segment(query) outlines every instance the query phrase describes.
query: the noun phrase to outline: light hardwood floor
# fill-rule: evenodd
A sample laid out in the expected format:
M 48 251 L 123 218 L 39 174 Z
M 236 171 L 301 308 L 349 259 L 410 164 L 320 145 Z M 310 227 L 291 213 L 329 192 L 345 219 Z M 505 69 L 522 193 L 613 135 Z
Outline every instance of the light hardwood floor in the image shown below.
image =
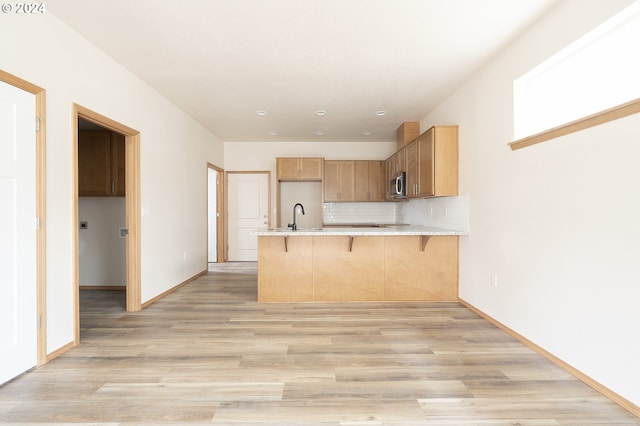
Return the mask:
M 123 292 L 82 291 L 81 344 L 40 368 L 0 387 L 0 423 L 91 423 L 126 424 L 309 425 L 640 425 L 640 420 L 457 303 L 372 303 L 256 304 L 256 269 L 228 268 L 224 271 L 210 272 L 138 313 L 125 314 Z

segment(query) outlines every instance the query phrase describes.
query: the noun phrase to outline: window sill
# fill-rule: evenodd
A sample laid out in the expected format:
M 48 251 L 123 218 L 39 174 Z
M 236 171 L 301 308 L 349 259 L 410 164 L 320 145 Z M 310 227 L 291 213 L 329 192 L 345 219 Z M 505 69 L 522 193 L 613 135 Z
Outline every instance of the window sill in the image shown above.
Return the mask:
M 582 130 L 635 114 L 640 112 L 640 99 L 637 99 L 571 122 L 512 142 L 508 144 L 512 150 L 516 150 L 540 143 Z

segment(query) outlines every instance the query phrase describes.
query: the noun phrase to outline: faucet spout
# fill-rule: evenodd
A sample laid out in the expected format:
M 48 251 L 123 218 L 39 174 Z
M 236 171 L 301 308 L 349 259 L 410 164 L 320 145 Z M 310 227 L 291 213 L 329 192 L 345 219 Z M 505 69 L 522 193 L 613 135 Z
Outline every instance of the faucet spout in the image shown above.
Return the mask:
M 303 205 L 300 203 L 296 203 L 293 207 L 293 223 L 289 224 L 288 223 L 288 227 L 295 231 L 297 230 L 296 217 L 297 208 L 300 207 L 301 212 L 303 215 L 305 214 Z

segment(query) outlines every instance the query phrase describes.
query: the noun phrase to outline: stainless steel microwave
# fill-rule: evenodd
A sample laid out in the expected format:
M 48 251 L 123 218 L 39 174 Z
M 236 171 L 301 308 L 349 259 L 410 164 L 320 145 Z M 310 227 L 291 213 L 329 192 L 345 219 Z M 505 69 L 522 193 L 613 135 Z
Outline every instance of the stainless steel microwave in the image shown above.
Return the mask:
M 393 177 L 390 181 L 389 186 L 389 198 L 406 198 L 406 172 L 401 172 Z

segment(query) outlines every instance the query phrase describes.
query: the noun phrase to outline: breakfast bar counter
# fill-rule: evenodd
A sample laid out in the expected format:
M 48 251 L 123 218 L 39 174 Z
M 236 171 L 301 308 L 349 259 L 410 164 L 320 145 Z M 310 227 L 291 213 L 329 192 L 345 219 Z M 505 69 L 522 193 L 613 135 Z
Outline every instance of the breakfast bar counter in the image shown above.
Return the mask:
M 258 301 L 263 302 L 379 301 L 458 301 L 458 238 L 466 232 L 419 226 L 384 225 L 367 227 L 357 226 L 343 226 L 293 230 L 289 229 L 274 229 L 257 232 L 258 240 Z
M 453 230 L 424 226 L 417 226 L 398 224 L 387 224 L 366 226 L 358 225 L 351 226 L 347 224 L 339 225 L 326 225 L 321 228 L 302 228 L 294 231 L 289 228 L 274 228 L 262 231 L 257 231 L 255 235 L 262 236 L 362 236 L 432 236 L 437 235 L 441 236 L 462 235 L 466 235 L 466 231 Z

